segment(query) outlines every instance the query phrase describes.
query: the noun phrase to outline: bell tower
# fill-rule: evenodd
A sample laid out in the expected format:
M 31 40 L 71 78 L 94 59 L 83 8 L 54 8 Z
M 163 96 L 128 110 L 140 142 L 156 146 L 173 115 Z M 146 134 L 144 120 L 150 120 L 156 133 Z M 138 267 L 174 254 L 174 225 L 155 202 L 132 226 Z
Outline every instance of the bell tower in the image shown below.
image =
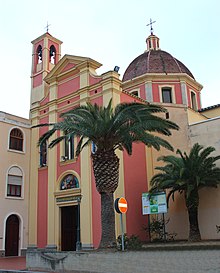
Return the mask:
M 48 86 L 44 79 L 47 75 L 58 62 L 61 57 L 61 46 L 62 42 L 51 35 L 47 31 L 46 33 L 32 41 L 33 46 L 32 53 L 32 59 L 31 82 L 31 109 L 35 107 L 35 105 L 42 100 L 45 96 L 48 90 Z

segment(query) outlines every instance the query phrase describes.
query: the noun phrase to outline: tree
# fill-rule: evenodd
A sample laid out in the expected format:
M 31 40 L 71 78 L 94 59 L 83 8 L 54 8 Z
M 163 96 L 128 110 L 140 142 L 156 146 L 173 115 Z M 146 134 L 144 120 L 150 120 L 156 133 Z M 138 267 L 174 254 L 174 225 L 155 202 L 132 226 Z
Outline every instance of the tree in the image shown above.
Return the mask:
M 78 142 L 76 150 L 76 157 L 88 145 L 92 143 L 95 144 L 96 150 L 94 154 L 91 154 L 96 185 L 97 190 L 101 196 L 101 210 L 102 232 L 101 242 L 99 247 L 103 248 L 112 246 L 115 242 L 115 223 L 113 194 L 118 187 L 119 179 L 119 159 L 115 153 L 115 149 L 126 150 L 130 156 L 132 153 L 132 143 L 137 142 L 141 142 L 150 147 L 151 146 L 158 150 L 162 146 L 170 150 L 173 150 L 172 146 L 165 140 L 148 132 L 155 132 L 167 136 L 171 135 L 171 129 L 178 129 L 178 126 L 172 122 L 154 115 L 156 113 L 166 112 L 166 109 L 156 105 L 152 105 L 144 103 L 124 103 L 118 104 L 113 111 L 110 101 L 107 107 L 89 104 L 80 106 L 61 114 L 62 121 L 54 124 L 43 124 L 37 126 L 51 126 L 48 132 L 42 135 L 39 140 L 39 145 L 50 138 L 56 131 L 62 131 L 63 135 L 58 137 L 49 143 L 49 148 L 51 148 L 67 137 L 74 136 L 78 138 Z
M 183 153 L 179 150 L 177 150 L 177 154 L 181 157 L 171 155 L 159 157 L 157 161 L 163 161 L 167 165 L 160 167 L 156 167 L 160 172 L 153 176 L 151 180 L 151 192 L 169 189 L 170 190 L 167 197 L 169 203 L 169 200 L 172 195 L 174 201 L 174 196 L 175 192 L 183 193 L 185 198 L 185 202 L 188 214 L 189 222 L 189 241 L 200 241 L 201 238 L 198 221 L 199 192 L 199 189 L 206 187 L 216 187 L 220 182 L 220 168 L 216 167 L 216 161 L 220 159 L 220 156 L 210 156 L 210 154 L 216 150 L 212 146 L 205 148 L 197 143 L 192 148 L 189 154 Z

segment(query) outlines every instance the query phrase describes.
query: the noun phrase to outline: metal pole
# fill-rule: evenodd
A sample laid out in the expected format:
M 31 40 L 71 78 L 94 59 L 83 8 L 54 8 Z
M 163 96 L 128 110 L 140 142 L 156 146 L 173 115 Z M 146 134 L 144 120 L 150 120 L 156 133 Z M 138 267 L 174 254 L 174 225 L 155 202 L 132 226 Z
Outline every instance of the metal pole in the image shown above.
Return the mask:
M 122 244 L 122 251 L 124 251 L 124 237 L 123 224 L 122 213 L 120 213 L 120 218 L 121 226 L 121 230 Z
M 149 235 L 148 233 L 149 237 L 149 241 L 151 242 L 151 236 L 150 223 L 150 214 L 148 214 L 148 231 Z
M 166 233 L 165 224 L 165 220 L 164 213 L 162 214 L 163 220 L 163 229 L 164 237 L 164 241 L 166 241 Z
M 81 246 L 80 231 L 80 200 L 78 200 L 78 204 L 77 215 L 77 238 L 76 247 L 76 251 L 80 251 L 81 250 Z

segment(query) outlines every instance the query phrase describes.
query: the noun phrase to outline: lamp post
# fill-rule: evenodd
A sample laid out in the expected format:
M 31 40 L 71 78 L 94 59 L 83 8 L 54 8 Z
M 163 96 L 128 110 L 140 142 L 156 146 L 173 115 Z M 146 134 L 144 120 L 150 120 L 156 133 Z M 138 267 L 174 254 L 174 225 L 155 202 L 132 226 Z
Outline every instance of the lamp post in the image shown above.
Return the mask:
M 77 236 L 76 247 L 76 251 L 80 251 L 82 247 L 80 235 L 80 208 L 81 196 L 79 197 L 77 197 L 78 208 L 77 209 Z

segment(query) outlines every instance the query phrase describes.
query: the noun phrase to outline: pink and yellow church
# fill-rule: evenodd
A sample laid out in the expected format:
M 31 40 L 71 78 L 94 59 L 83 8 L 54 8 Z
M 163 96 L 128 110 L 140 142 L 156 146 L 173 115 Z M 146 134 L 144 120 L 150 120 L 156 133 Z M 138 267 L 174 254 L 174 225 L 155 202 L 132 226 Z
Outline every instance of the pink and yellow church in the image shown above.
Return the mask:
M 78 105 L 82 105 L 88 102 L 106 106 L 111 98 L 114 106 L 121 102 L 146 101 L 162 105 L 169 111 L 163 116 L 175 122 L 180 126 L 180 130 L 172 134 L 168 140 L 176 150 L 176 147 L 187 152 L 193 144 L 190 135 L 190 125 L 210 119 L 201 112 L 200 92 L 203 86 L 196 81 L 193 75 L 185 65 L 167 52 L 160 49 L 159 38 L 152 33 L 146 40 L 146 47 L 144 52 L 130 63 L 121 80 L 116 69 L 99 75 L 95 72 L 102 64 L 90 58 L 65 54 L 61 59 L 61 48 L 62 42 L 47 32 L 33 41 L 31 83 L 31 122 L 33 126 L 45 123 L 53 123 L 59 121 L 60 114 Z M 101 235 L 100 206 L 100 196 L 96 190 L 91 162 L 91 157 L 94 147 L 88 147 L 83 150 L 80 156 L 76 159 L 74 151 L 76 146 L 77 139 L 73 138 L 68 139 L 52 149 L 48 149 L 46 142 L 39 147 L 37 145 L 39 137 L 49 129 L 46 127 L 32 128 L 31 139 L 29 222 L 29 247 L 33 247 L 64 250 L 75 250 L 77 243 L 81 243 L 83 249 L 97 248 Z M 138 235 L 142 240 L 148 240 L 147 235 L 143 228 L 147 223 L 147 216 L 142 215 L 141 195 L 149 190 L 149 182 L 158 163 L 157 159 L 159 155 L 169 153 L 164 149 L 158 152 L 141 144 L 135 144 L 133 151 L 133 156 L 129 156 L 124 152 L 118 151 L 117 154 L 120 159 L 120 179 L 119 186 L 115 193 L 115 198 L 123 196 L 128 200 L 128 210 L 123 219 L 126 233 Z M 182 197 L 178 197 L 175 204 L 171 204 L 169 212 L 171 230 L 177 232 L 179 238 L 187 238 L 187 218 Z M 208 228 L 202 233 L 203 237 L 209 238 L 213 228 Z M 120 234 L 119 216 L 116 214 L 116 234 Z M 204 218 L 210 211 L 206 210 L 200 216 Z

